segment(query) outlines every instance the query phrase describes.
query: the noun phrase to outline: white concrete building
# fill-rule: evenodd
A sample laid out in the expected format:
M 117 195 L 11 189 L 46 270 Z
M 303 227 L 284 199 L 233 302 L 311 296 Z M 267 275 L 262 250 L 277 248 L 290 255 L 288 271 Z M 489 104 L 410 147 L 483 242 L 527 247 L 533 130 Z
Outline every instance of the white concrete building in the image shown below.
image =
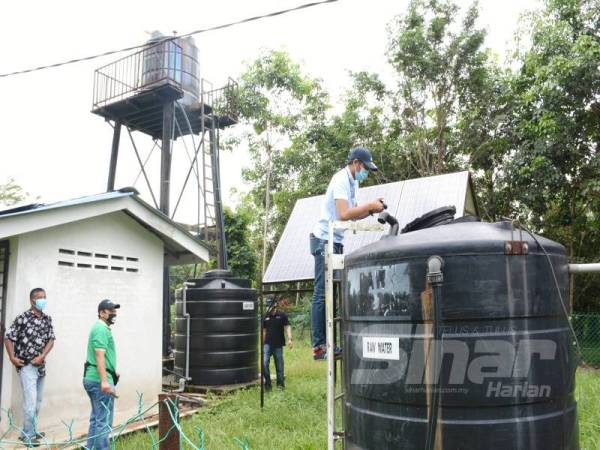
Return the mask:
M 1 319 L 7 329 L 17 315 L 29 308 L 29 291 L 36 287 L 45 288 L 48 300 L 47 312 L 52 318 L 57 339 L 53 350 L 48 357 L 44 397 L 38 429 L 64 435 L 65 428 L 61 421 L 75 420 L 74 432 L 86 430 L 91 406 L 82 385 L 82 377 L 88 334 L 97 317 L 97 304 L 106 297 L 121 305 L 118 320 L 113 329 L 117 350 L 118 369 L 121 374 L 115 411 L 115 424 L 135 414 L 138 405 L 136 391 L 142 393 L 147 404 L 155 402 L 162 386 L 162 302 L 164 266 L 208 260 L 208 249 L 198 240 L 164 215 L 141 200 L 135 193 L 117 191 L 55 204 L 39 205 L 0 212 L 0 273 Z M 17 422 L 21 427 L 21 392 L 18 375 L 6 355 L 2 354 L 0 401 L 2 409 L 14 411 Z M 0 427 L 5 430 L 7 422 L 4 413 Z

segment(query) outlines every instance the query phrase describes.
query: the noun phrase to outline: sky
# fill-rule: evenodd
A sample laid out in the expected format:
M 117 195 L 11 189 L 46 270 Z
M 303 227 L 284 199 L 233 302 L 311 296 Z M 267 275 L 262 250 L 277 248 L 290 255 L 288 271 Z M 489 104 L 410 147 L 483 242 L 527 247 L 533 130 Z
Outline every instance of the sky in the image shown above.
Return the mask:
M 100 117 L 91 113 L 94 70 L 125 55 L 120 54 L 53 69 L 0 79 L 0 127 L 2 134 L 0 145 L 0 185 L 12 176 L 36 201 L 51 202 L 103 192 L 106 187 L 113 129 Z M 55 0 L 51 2 L 38 0 L 25 2 L 4 2 L 0 16 L 1 73 L 68 60 L 143 43 L 155 29 L 170 35 L 174 30 L 179 34 L 299 5 L 307 0 L 213 1 L 114 1 L 90 2 Z M 314 7 L 273 18 L 199 35 L 195 39 L 199 49 L 200 75 L 217 87 L 223 85 L 228 77 L 237 78 L 243 71 L 246 64 L 268 49 L 286 50 L 310 76 L 322 79 L 334 103 L 350 85 L 349 72 L 365 70 L 377 73 L 386 81 L 394 80 L 385 56 L 387 38 L 386 25 L 405 10 L 409 0 L 340 0 L 335 3 Z M 488 32 L 486 44 L 502 58 L 508 50 L 522 13 L 538 7 L 538 0 L 480 0 L 480 23 Z M 221 155 L 221 172 L 225 205 L 233 206 L 237 200 L 230 189 L 245 190 L 240 171 L 249 161 L 245 150 L 239 150 Z M 131 186 L 139 173 L 135 155 L 127 133 L 123 130 L 117 173 L 116 188 Z M 179 194 L 187 171 L 184 142 L 177 142 L 173 150 L 171 205 Z M 196 195 L 190 187 L 185 193 L 175 220 L 188 223 L 196 223 Z M 158 151 L 154 151 L 146 168 L 155 186 L 158 182 L 160 159 Z M 133 137 L 143 159 L 149 154 L 153 143 L 145 136 L 134 132 Z M 141 177 L 136 185 L 149 203 L 151 199 Z M 469 6 L 470 0 L 457 0 L 461 6 Z

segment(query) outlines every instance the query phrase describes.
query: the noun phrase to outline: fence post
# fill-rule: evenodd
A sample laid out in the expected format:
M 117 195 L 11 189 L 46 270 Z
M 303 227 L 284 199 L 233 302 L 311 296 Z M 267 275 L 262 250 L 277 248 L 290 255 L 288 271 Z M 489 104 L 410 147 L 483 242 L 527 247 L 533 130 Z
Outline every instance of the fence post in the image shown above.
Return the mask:
M 179 430 L 174 426 L 173 417 L 177 421 L 179 421 L 179 413 L 177 405 L 177 397 L 175 394 L 161 393 L 159 397 L 159 450 L 180 450 L 180 437 Z

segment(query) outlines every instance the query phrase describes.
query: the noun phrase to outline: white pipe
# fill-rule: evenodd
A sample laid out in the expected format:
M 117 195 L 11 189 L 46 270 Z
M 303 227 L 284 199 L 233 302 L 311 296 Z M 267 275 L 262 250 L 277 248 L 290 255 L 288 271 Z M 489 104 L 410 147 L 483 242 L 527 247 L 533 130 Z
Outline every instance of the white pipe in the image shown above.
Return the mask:
M 334 232 L 334 222 L 329 222 L 328 231 L 328 239 L 325 251 L 325 295 L 326 317 L 326 340 L 327 352 L 326 350 L 328 378 L 327 389 L 327 418 L 328 438 L 327 446 L 328 450 L 335 450 L 335 392 L 334 375 L 335 357 L 334 353 L 335 349 L 334 336 L 334 317 L 333 274 Z
M 186 304 L 187 297 L 186 292 L 187 294 L 187 286 L 193 285 L 193 283 L 185 282 L 183 284 L 183 291 L 182 295 L 183 299 L 183 316 L 187 319 L 186 330 L 186 356 L 185 379 L 186 383 L 189 379 L 189 358 L 190 350 L 189 352 L 190 340 L 190 324 L 191 318 L 187 311 L 187 302 Z
M 600 272 L 600 263 L 591 263 L 587 264 L 569 264 L 569 272 L 574 274 L 577 273 L 585 273 Z

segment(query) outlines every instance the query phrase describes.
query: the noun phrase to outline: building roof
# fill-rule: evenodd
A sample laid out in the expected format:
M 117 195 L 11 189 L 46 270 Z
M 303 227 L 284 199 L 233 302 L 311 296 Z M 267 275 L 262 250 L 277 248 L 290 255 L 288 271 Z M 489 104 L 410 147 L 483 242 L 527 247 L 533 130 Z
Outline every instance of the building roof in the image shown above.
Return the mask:
M 469 171 L 448 174 L 421 178 L 361 188 L 358 193 L 358 204 L 382 197 L 388 206 L 388 212 L 397 218 L 400 229 L 416 218 L 436 208 L 452 205 L 456 207 L 456 218 L 467 214 L 478 215 L 475 199 L 471 185 Z M 263 284 L 310 280 L 314 279 L 314 260 L 309 251 L 309 236 L 318 219 L 324 195 L 297 200 L 295 205 L 263 278 Z M 357 249 L 380 239 L 382 232 L 360 232 L 353 234 L 347 230 L 344 240 L 344 253 L 348 254 Z M 376 221 L 375 217 L 363 220 Z
M 0 211 L 0 239 L 3 239 L 60 225 L 121 211 L 130 216 L 146 229 L 159 237 L 165 243 L 165 263 L 175 265 L 208 260 L 209 256 L 208 248 L 205 244 L 167 216 L 142 200 L 134 189 L 126 188 L 120 190 L 58 202 L 46 204 L 33 204 Z

